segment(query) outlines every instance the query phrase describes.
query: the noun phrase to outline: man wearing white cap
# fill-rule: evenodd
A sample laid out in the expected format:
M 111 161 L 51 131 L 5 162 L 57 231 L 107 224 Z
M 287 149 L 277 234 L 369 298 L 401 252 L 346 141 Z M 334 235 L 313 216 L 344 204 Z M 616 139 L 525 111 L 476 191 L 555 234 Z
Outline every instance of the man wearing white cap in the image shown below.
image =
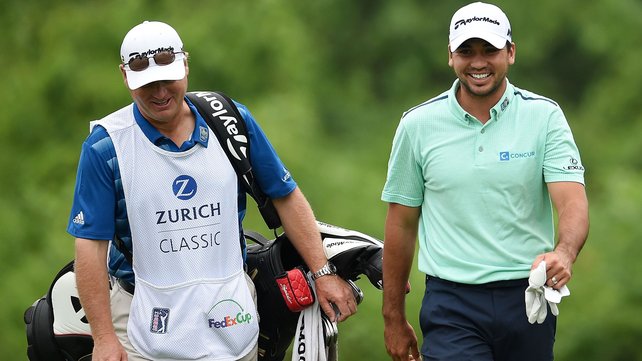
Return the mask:
M 572 266 L 588 235 L 588 204 L 584 188 L 583 167 L 572 134 L 562 111 L 554 101 L 514 86 L 507 79 L 508 68 L 515 62 L 515 50 L 510 23 L 503 11 L 493 5 L 478 2 L 462 7 L 452 16 L 447 59 L 457 78 L 449 90 L 405 112 L 395 133 L 382 200 L 389 204 L 384 240 L 384 291 L 383 310 L 387 351 L 394 360 L 521 360 L 552 360 L 557 317 L 546 313 L 546 301 L 537 324 L 531 324 L 525 299 L 530 271 L 546 260 L 546 285 L 558 290 L 570 282 Z M 417 236 L 419 243 L 418 269 L 426 274 L 426 287 L 419 319 L 423 335 L 421 349 L 404 310 L 405 286 L 411 269 Z M 553 221 L 553 206 L 558 214 L 557 243 Z
M 124 38 L 121 48 L 121 72 L 133 99 L 133 103 L 91 124 L 91 133 L 83 144 L 68 230 L 76 239 L 76 270 L 78 291 L 94 337 L 93 360 L 257 360 L 258 319 L 254 286 L 244 271 L 245 244 L 242 229 L 246 195 L 225 153 L 202 117 L 186 96 L 189 68 L 181 39 L 172 26 L 159 22 L 144 22 L 131 29 Z M 319 275 L 315 281 L 318 303 L 331 319 L 344 320 L 356 311 L 356 302 L 349 285 L 330 270 L 310 206 L 247 108 L 235 102 L 248 130 L 251 163 L 257 183 L 272 200 L 288 236 L 313 272 Z M 112 240 L 119 240 L 134 258 L 132 263 L 113 245 Z M 108 274 L 112 279 L 113 290 L 109 291 Z

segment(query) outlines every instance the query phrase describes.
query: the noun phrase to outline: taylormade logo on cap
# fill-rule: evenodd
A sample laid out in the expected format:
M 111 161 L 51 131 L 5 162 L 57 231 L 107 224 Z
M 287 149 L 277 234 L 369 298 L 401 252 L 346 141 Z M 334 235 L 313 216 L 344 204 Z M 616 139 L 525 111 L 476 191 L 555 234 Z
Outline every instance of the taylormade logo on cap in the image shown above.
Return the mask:
M 499 21 L 488 18 L 487 17 L 481 18 L 475 16 L 472 18 L 459 20 L 455 22 L 454 29 L 454 31 L 458 29 L 460 25 L 465 25 L 474 21 L 483 21 L 492 23 L 496 25 L 500 25 Z
M 128 63 L 132 58 L 139 57 L 150 57 L 161 51 L 171 50 L 173 52 L 179 52 L 183 50 L 183 44 L 177 32 L 169 25 L 161 22 L 153 21 L 146 21 L 131 29 L 124 38 L 121 47 L 120 53 L 123 64 Z M 126 67 L 127 82 L 130 89 L 134 90 L 154 81 L 171 80 L 179 80 L 185 77 L 184 55 L 179 53 L 172 64 L 159 66 L 150 59 L 150 66 L 141 71 L 132 71 Z
M 473 38 L 479 38 L 488 41 L 490 44 L 499 49 L 503 48 L 507 42 L 512 42 L 512 37 L 510 24 L 508 19 L 504 12 L 497 6 L 480 2 L 476 2 L 465 6 L 459 9 L 453 16 L 451 20 L 449 38 L 450 51 L 454 51 L 463 43 L 467 40 Z

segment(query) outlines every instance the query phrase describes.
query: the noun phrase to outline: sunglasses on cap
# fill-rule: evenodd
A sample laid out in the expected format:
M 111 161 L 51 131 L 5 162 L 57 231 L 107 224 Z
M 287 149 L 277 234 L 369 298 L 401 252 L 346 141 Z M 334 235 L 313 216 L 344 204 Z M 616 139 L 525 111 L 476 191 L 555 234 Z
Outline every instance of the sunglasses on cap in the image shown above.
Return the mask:
M 129 70 L 137 72 L 145 70 L 149 67 L 149 59 L 153 58 L 156 65 L 162 66 L 172 64 L 176 58 L 176 54 L 188 54 L 183 51 L 174 52 L 169 50 L 164 50 L 166 51 L 161 51 L 149 56 L 144 56 L 138 55 L 130 59 L 128 63 L 123 63 L 124 65 L 129 67 Z

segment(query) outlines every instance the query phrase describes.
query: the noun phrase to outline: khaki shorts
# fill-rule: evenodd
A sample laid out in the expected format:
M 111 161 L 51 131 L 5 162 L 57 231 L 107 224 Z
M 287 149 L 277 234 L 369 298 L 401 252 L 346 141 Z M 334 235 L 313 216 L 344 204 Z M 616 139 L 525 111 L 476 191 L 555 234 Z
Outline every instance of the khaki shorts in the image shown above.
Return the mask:
M 153 361 L 142 356 L 137 352 L 129 340 L 127 333 L 127 326 L 132 299 L 133 295 L 125 291 L 117 282 L 113 282 L 113 287 L 111 293 L 111 308 L 113 324 L 117 335 L 121 343 L 127 352 L 129 361 Z M 237 361 L 256 361 L 258 356 L 258 338 L 255 347 L 246 355 Z M 245 274 L 246 279 L 254 300 L 256 307 L 257 299 L 255 287 L 249 276 Z

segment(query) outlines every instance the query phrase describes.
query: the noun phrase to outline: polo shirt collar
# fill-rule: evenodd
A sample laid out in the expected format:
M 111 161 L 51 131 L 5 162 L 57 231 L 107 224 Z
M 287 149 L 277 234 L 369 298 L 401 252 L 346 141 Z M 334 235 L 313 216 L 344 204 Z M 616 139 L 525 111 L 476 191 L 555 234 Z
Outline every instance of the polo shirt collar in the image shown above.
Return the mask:
M 515 89 L 508 79 L 506 79 L 507 85 L 504 93 L 498 102 L 491 109 L 491 113 L 494 117 L 497 120 L 501 119 L 502 115 L 506 112 L 515 97 Z M 472 116 L 465 111 L 458 102 L 456 97 L 456 93 L 460 85 L 459 79 L 456 79 L 448 92 L 448 97 L 449 107 L 451 111 L 456 117 L 462 121 L 467 122 L 467 119 Z
M 186 97 L 184 98 L 193 114 L 195 115 L 195 127 L 192 136 L 186 143 L 186 147 L 181 146 L 181 148 L 187 148 L 179 150 L 185 150 L 196 144 L 200 144 L 205 147 L 207 147 L 209 138 L 209 129 L 205 121 L 192 103 Z M 133 111 L 136 122 L 143 132 L 144 134 L 153 144 L 158 145 L 169 140 L 144 118 L 135 102 L 133 105 Z

